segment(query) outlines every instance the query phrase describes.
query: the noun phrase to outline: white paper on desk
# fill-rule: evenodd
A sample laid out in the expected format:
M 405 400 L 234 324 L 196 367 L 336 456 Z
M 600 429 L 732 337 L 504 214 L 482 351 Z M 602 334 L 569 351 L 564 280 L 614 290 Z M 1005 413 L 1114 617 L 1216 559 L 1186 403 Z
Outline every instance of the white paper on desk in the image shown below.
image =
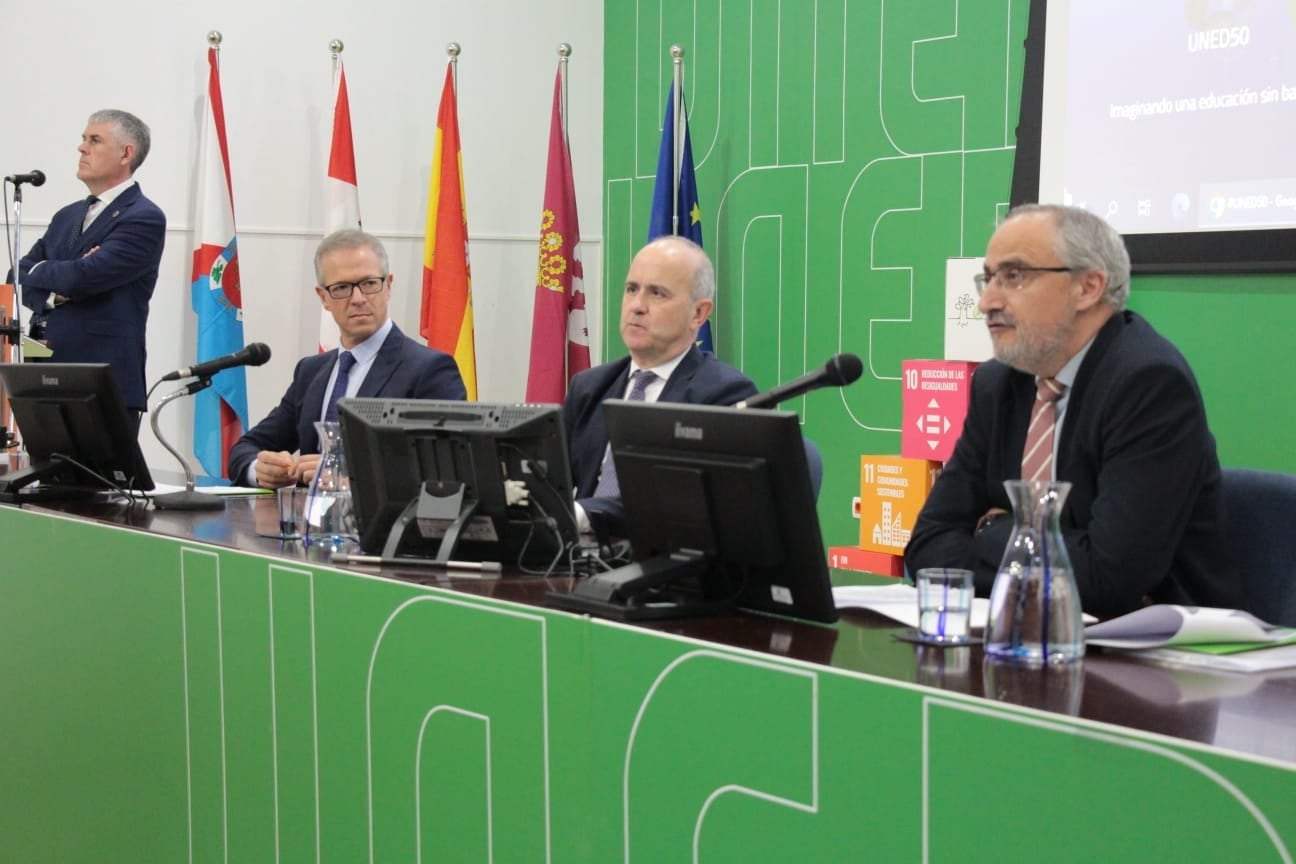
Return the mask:
M 1236 610 L 1163 604 L 1146 607 L 1116 618 L 1086 627 L 1086 644 L 1125 649 L 1142 649 L 1178 645 L 1242 642 L 1256 643 L 1277 642 L 1291 637 L 1296 631 L 1268 624 L 1243 611 Z
M 858 585 L 833 587 L 834 604 L 837 609 L 858 608 L 867 609 L 917 629 L 919 624 L 916 587 L 905 583 L 895 583 L 883 585 Z M 974 598 L 970 618 L 971 629 L 983 629 L 988 619 L 989 603 L 988 598 Z M 1085 614 L 1082 619 L 1087 623 L 1097 621 L 1093 616 Z
M 246 496 L 267 495 L 271 494 L 272 490 L 259 488 L 217 485 L 209 486 L 197 485 L 193 491 L 218 496 Z M 182 492 L 186 490 L 186 486 L 161 483 L 155 483 L 155 488 L 146 495 L 164 494 L 176 492 Z
M 858 585 L 834 587 L 833 592 L 836 609 L 860 608 L 872 611 L 916 629 L 920 626 L 916 587 L 903 583 L 882 585 Z M 988 617 L 989 601 L 983 598 L 974 598 L 970 619 L 972 629 L 983 629 Z
M 1207 669 L 1215 671 L 1243 673 L 1260 672 L 1296 668 L 1296 643 L 1229 654 L 1213 654 L 1185 648 L 1165 647 L 1142 650 L 1126 655 L 1138 659 L 1197 669 Z

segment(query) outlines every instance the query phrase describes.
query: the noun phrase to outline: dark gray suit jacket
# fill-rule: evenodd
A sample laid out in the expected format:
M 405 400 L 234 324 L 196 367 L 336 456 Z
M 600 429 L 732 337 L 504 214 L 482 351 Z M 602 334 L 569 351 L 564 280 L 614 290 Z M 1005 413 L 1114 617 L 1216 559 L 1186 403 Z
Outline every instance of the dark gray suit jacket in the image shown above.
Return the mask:
M 572 378 L 563 409 L 573 481 L 576 487 L 576 498 L 590 519 L 591 525 L 600 536 L 625 536 L 623 510 L 619 499 L 592 498 L 609 439 L 601 402 L 609 398 L 623 398 L 629 378 L 630 360 L 629 356 L 585 371 Z M 696 404 L 731 405 L 757 393 L 755 384 L 740 371 L 693 346 L 684 356 L 665 385 L 658 401 Z
M 1060 521 L 1085 611 L 1104 618 L 1138 609 L 1145 597 L 1157 602 L 1240 608 L 1243 602 L 1242 589 L 1225 551 L 1219 460 L 1195 377 L 1180 352 L 1134 312 L 1118 312 L 1101 328 L 1081 365 L 1062 420 L 1056 468 L 1057 479 L 1071 483 Z M 962 435 L 919 516 L 904 556 L 909 572 L 934 565 L 973 568 L 978 595 L 988 594 L 1013 525 L 1010 518 L 999 519 L 974 537 L 976 521 L 992 506 L 1012 510 L 1002 481 L 1018 478 L 1035 388 L 1034 378 L 993 360 L 978 367 L 973 377 L 971 400 Z

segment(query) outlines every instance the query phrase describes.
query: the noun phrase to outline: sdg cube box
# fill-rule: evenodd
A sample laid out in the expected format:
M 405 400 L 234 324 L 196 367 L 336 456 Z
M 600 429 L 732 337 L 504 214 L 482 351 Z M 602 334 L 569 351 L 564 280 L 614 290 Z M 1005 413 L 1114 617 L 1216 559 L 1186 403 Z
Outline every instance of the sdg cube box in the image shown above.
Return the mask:
M 928 360 L 909 360 L 902 363 L 903 397 L 901 455 L 912 459 L 947 461 L 962 430 L 968 408 L 972 375 L 977 363 L 960 361 Z
M 906 458 L 901 456 L 866 456 L 861 456 L 860 548 L 869 551 L 897 555 L 902 555 L 918 515 L 941 468 L 940 463 L 932 460 Z

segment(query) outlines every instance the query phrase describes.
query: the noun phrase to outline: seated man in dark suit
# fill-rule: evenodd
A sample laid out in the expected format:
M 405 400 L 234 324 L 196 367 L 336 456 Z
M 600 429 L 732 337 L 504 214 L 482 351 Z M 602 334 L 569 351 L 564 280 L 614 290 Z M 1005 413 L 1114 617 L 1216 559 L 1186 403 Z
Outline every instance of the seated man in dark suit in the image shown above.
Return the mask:
M 1013 525 L 1003 481 L 1019 477 L 1071 483 L 1060 521 L 1084 610 L 1101 618 L 1129 612 L 1148 602 L 1238 607 L 1244 599 L 1225 550 L 1219 462 L 1196 379 L 1181 353 L 1136 313 L 1123 309 L 1129 293 L 1130 261 L 1121 236 L 1101 219 L 1079 208 L 1027 204 L 1012 211 L 990 240 L 977 288 L 996 357 L 976 369 L 965 426 L 953 453 L 919 515 L 904 556 L 908 570 L 949 565 L 974 569 L 977 594 L 988 595 Z
M 358 230 L 347 229 L 335 232 L 323 240 L 315 253 L 316 294 L 338 324 L 341 348 L 299 360 L 291 384 L 277 407 L 230 448 L 229 475 L 234 483 L 275 488 L 311 481 L 320 460 L 316 420 L 336 420 L 336 401 L 343 396 L 417 398 L 465 400 L 466 390 L 453 357 L 408 339 L 387 315 L 393 281 L 386 252 L 378 238 Z
M 159 208 L 143 194 L 133 176 L 150 151 L 150 129 L 135 116 L 124 111 L 104 110 L 91 114 L 81 138 L 77 176 L 91 194 L 56 211 L 44 235 L 20 261 L 23 304 L 33 310 L 32 334 L 45 339 L 53 352 L 53 360 L 62 363 L 109 363 L 133 422 L 136 427 L 145 408 L 146 325 L 164 245 L 166 218 Z
M 739 371 L 696 347 L 697 333 L 714 308 L 715 277 L 713 266 L 701 247 L 684 237 L 668 236 L 652 241 L 634 257 L 627 276 L 622 300 L 620 332 L 630 356 L 582 372 L 573 378 L 563 408 L 576 498 L 577 522 L 582 531 L 604 538 L 625 536 L 622 507 L 609 453 L 609 439 L 601 403 L 608 398 L 702 404 L 731 405 L 756 393 L 755 384 Z

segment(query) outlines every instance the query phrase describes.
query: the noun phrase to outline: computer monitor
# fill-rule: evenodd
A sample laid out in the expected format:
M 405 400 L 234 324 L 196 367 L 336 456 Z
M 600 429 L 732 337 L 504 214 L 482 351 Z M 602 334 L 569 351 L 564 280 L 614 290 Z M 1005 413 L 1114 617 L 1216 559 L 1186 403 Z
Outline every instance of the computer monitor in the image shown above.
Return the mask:
M 137 431 L 129 421 L 116 381 L 108 364 L 30 363 L 0 364 L 0 379 L 29 457 L 29 468 L 0 475 L 0 501 L 10 503 L 67 497 L 112 489 L 146 491 L 155 488 L 137 441 Z
M 546 597 L 552 606 L 625 620 L 663 618 L 745 609 L 823 622 L 837 619 L 802 433 L 796 414 L 755 409 L 610 400 L 603 404 L 635 563 L 591 576 L 566 594 L 555 592 Z
M 388 558 L 434 558 L 438 560 L 496 561 L 503 565 L 554 564 L 577 540 L 572 500 L 572 482 L 560 409 L 556 405 L 479 403 L 412 399 L 354 398 L 339 401 L 339 416 L 350 477 L 354 511 L 362 550 Z

